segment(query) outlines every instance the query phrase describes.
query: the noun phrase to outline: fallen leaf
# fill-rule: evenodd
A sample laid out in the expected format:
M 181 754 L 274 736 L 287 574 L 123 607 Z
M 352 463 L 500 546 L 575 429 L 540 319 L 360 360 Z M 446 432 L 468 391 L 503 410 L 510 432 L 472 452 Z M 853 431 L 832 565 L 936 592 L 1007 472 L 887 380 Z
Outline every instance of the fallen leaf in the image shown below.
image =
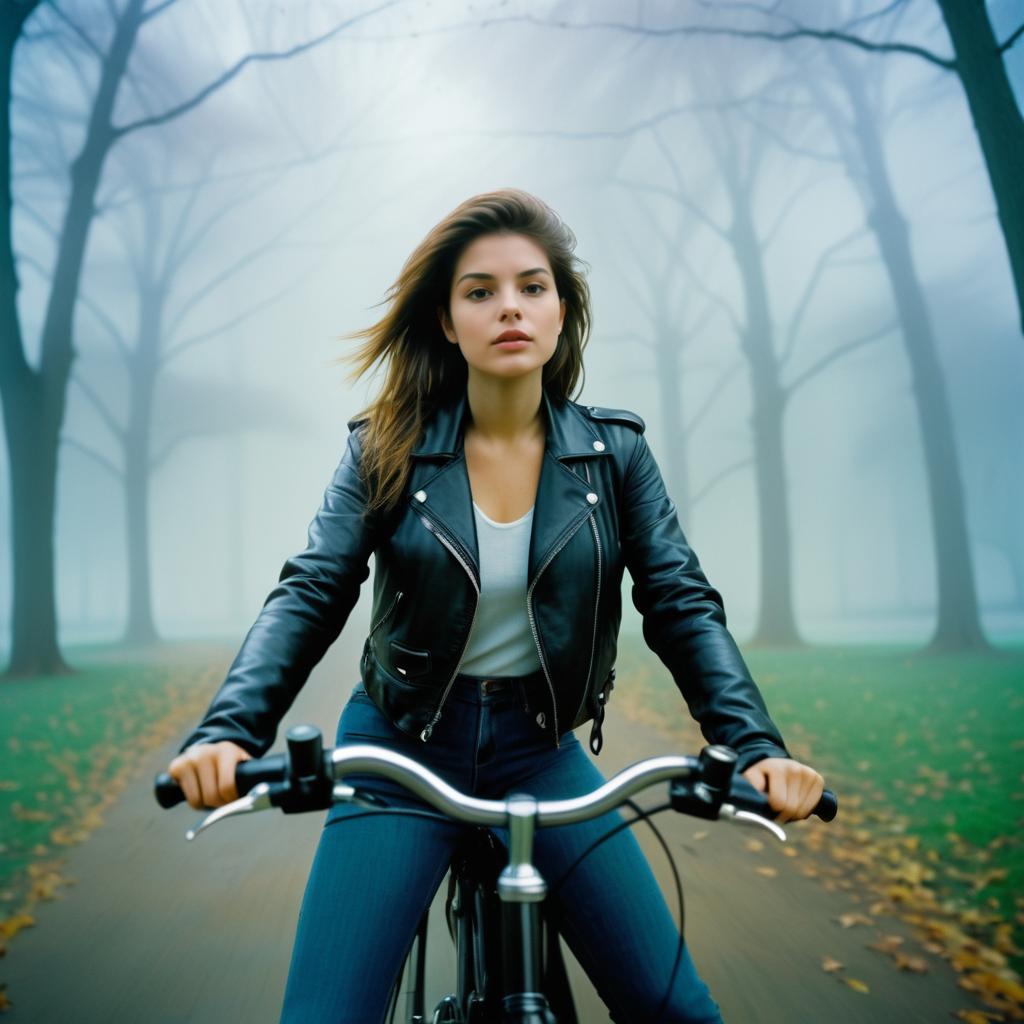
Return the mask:
M 0 922 L 0 932 L 7 938 L 11 938 L 24 928 L 35 926 L 35 920 L 31 915 L 24 913 L 17 913 Z
M 866 948 L 876 950 L 890 955 L 897 951 L 904 942 L 903 936 L 892 934 L 885 934 L 880 936 L 872 943 L 868 944 Z
M 894 960 L 898 969 L 915 973 L 927 973 L 929 969 L 929 965 L 923 958 L 915 956 L 911 956 L 901 953 L 895 953 Z
M 826 955 L 822 957 L 821 969 L 827 973 L 834 973 L 844 969 L 845 965 L 834 958 Z
M 864 982 L 858 979 L 848 977 L 844 977 L 842 980 L 850 987 L 856 991 L 866 994 L 870 992 L 869 986 Z
M 843 928 L 847 929 L 859 924 L 870 926 L 874 924 L 873 920 L 864 914 L 859 912 L 846 912 L 833 919 L 838 921 Z
M 759 866 L 755 868 L 757 873 L 765 877 L 777 877 L 777 869 L 769 866 Z

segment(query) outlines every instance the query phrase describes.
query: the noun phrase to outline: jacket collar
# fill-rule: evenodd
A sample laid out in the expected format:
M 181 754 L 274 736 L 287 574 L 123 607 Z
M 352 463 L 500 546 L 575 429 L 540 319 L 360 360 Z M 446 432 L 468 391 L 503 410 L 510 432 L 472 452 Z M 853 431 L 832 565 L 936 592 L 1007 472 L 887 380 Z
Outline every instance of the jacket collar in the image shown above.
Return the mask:
M 542 389 L 542 406 L 546 420 L 546 450 L 558 460 L 597 456 L 602 449 L 595 449 L 594 444 L 601 440 L 587 418 L 572 401 L 559 401 L 548 394 L 547 389 Z M 468 412 L 467 394 L 463 390 L 456 401 L 440 407 L 427 421 L 421 441 L 412 453 L 413 457 L 432 458 L 455 458 L 463 453 L 464 422 Z
M 576 473 L 564 460 L 597 457 L 608 452 L 585 415 L 573 402 L 560 402 L 550 397 L 545 389 L 542 402 L 547 420 L 546 447 L 539 480 L 531 531 L 528 561 L 528 579 L 532 581 L 574 531 L 605 497 L 594 491 L 587 471 Z M 446 530 L 462 548 L 478 586 L 480 582 L 480 562 L 470 485 L 464 458 L 463 426 L 468 404 L 464 391 L 458 400 L 439 409 L 427 422 L 421 443 L 412 453 L 415 459 L 445 459 L 445 465 L 411 474 L 409 501 Z

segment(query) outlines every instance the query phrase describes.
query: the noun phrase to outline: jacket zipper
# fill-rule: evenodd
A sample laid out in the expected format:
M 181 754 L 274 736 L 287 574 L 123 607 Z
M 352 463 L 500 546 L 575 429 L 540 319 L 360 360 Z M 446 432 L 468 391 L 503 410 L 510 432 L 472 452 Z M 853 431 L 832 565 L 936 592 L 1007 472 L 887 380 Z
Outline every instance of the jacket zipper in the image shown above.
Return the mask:
M 553 559 L 575 534 L 590 513 L 589 508 L 587 511 L 550 554 L 543 564 L 538 568 L 537 572 L 529 586 L 527 594 L 527 609 L 529 621 L 543 671 L 551 693 L 554 722 L 555 746 L 560 748 L 557 706 L 554 688 L 540 642 L 539 635 L 532 609 L 532 593 L 538 580 L 543 572 Z
M 578 716 L 589 693 L 596 643 L 596 635 L 601 587 L 602 573 L 602 552 L 596 520 L 596 512 L 590 516 L 590 522 L 593 530 L 597 559 L 597 584 L 594 611 L 590 660 L 582 699 L 573 720 Z M 590 483 L 589 468 L 585 462 L 584 467 L 588 483 Z
M 388 619 L 396 607 L 404 593 L 399 590 L 388 608 L 372 627 L 368 636 L 371 638 L 385 621 Z
M 421 513 L 420 518 L 426 528 L 435 535 L 456 559 L 466 572 L 475 591 L 476 599 L 469 629 L 467 636 L 454 671 L 444 690 L 440 701 L 430 721 L 420 734 L 421 741 L 425 742 L 429 740 L 434 728 L 441 717 L 443 706 L 454 683 L 465 654 L 471 634 L 479 604 L 480 592 L 480 587 L 470 567 L 457 550 L 454 544 L 444 534 L 438 526 Z

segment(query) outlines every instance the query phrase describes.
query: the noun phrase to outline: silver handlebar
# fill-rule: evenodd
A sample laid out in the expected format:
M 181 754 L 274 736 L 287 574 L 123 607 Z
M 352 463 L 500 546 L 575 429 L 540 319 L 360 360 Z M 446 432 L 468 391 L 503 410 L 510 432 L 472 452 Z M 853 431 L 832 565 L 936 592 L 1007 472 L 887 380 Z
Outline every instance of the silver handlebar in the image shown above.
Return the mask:
M 448 817 L 468 824 L 492 827 L 509 825 L 510 807 L 521 794 L 513 794 L 507 800 L 486 800 L 464 794 L 416 761 L 402 754 L 370 744 L 353 744 L 333 749 L 330 760 L 331 774 L 335 780 L 351 774 L 370 773 L 397 782 Z M 567 799 L 535 801 L 534 826 L 547 827 L 586 821 L 616 809 L 637 793 L 659 782 L 689 778 L 700 771 L 699 759 L 689 756 L 666 755 L 643 760 L 621 770 L 595 790 L 582 796 Z M 186 834 L 189 841 L 224 818 L 271 808 L 270 787 L 266 782 L 258 784 L 243 797 L 215 809 Z M 724 802 L 718 816 L 734 823 L 766 828 L 782 842 L 787 836 L 777 823 Z M 332 793 L 334 802 L 361 803 L 357 790 L 341 781 L 335 781 Z

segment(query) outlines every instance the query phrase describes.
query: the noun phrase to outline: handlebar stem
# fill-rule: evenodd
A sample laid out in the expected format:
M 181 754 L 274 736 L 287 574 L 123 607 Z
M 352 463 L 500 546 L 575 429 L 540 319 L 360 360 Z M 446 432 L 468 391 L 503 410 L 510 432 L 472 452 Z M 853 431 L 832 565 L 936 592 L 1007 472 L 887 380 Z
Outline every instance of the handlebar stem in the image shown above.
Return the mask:
M 509 847 L 509 862 L 499 876 L 498 885 L 499 896 L 503 901 L 511 903 L 531 903 L 544 901 L 547 891 L 546 882 L 532 863 L 533 841 L 538 804 L 534 798 L 525 794 L 515 794 L 509 797 L 507 811 L 510 840 Z

